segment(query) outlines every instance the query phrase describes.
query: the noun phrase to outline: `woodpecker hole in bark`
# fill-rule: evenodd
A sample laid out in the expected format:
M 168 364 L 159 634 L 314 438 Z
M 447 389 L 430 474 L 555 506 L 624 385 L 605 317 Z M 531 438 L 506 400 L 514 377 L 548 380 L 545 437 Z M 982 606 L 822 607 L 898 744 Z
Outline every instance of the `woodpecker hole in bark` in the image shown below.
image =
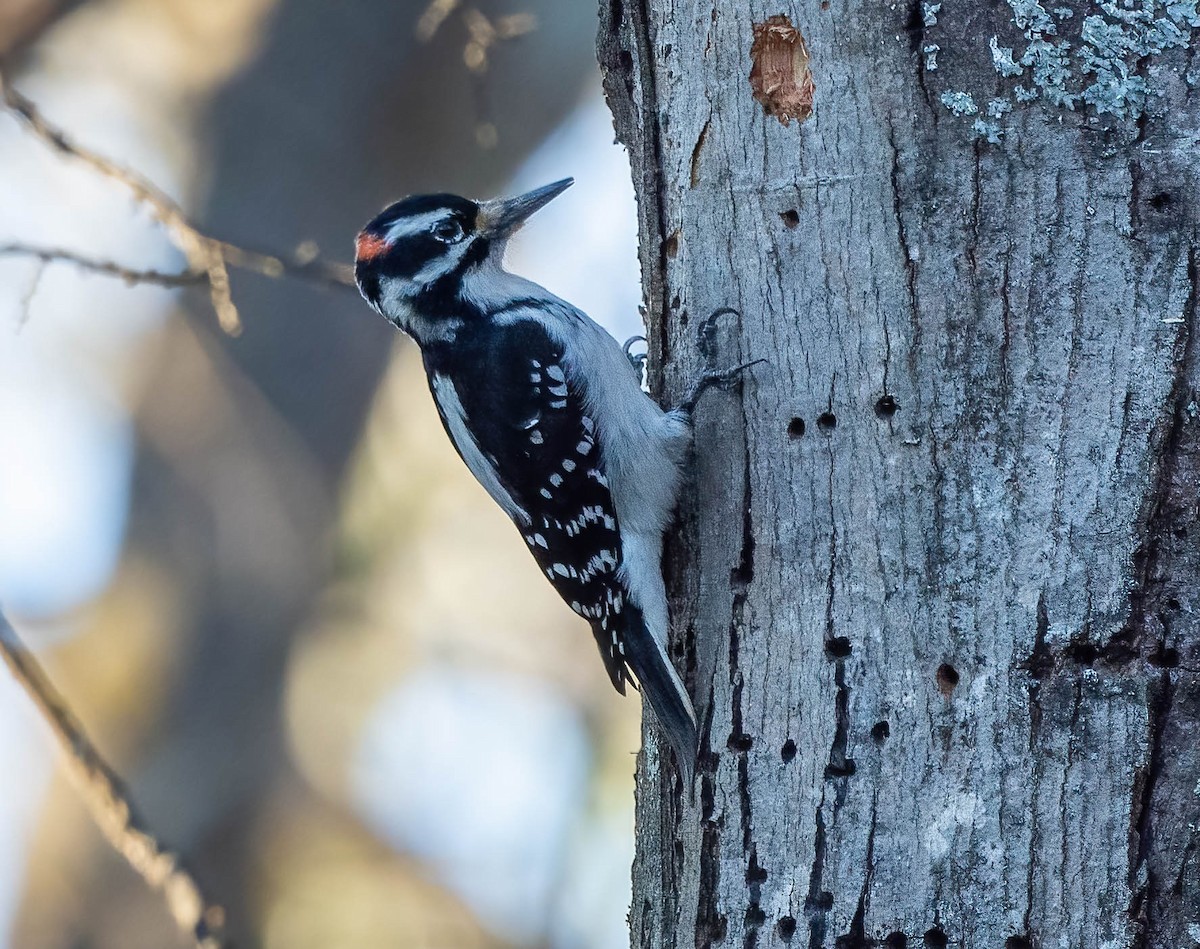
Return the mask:
M 871 729 L 871 736 L 876 742 L 882 744 L 890 735 L 890 724 L 885 720 L 880 720 Z
M 793 739 L 788 739 L 781 748 L 781 758 L 784 763 L 788 763 L 795 759 L 797 752 L 797 746 Z
M 766 114 L 777 118 L 785 127 L 794 119 L 801 123 L 812 115 L 815 88 L 810 68 L 810 56 L 803 36 L 786 15 L 776 15 L 753 25 L 753 38 L 750 50 L 751 68 L 749 79 L 754 98 L 761 104 Z
M 949 697 L 959 683 L 960 677 L 956 669 L 951 664 L 943 663 L 936 671 L 936 679 L 938 688 L 944 696 Z
M 799 223 L 799 215 L 797 210 L 790 209 L 780 213 L 780 216 L 786 226 L 790 229 L 797 227 Z
M 881 418 L 890 418 L 899 410 L 899 406 L 894 397 L 889 394 L 885 394 L 876 402 L 875 409 L 876 415 Z
M 734 733 L 728 738 L 727 745 L 730 750 L 737 752 L 746 752 L 750 750 L 753 745 L 753 741 L 752 737 L 744 733 Z
M 834 659 L 841 659 L 850 655 L 852 651 L 852 644 L 848 637 L 833 637 L 825 642 L 825 649 L 829 658 Z
M 836 416 L 831 412 L 823 412 L 817 418 L 817 427 L 823 431 L 828 432 L 835 428 L 837 424 Z
M 930 949 L 946 949 L 948 942 L 948 938 L 946 934 L 939 925 L 929 930 L 924 934 L 924 945 Z
M 789 423 L 787 429 L 788 437 L 794 440 L 800 438 L 804 435 L 806 428 L 806 424 L 803 418 L 795 417 Z

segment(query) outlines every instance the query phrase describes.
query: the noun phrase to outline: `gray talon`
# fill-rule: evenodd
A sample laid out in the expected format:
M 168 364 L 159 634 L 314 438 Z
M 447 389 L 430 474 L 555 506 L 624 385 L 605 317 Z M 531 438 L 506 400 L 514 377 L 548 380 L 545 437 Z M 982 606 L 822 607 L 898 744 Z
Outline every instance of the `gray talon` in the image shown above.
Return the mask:
M 741 374 L 746 370 L 755 365 L 768 361 L 760 358 L 739 365 L 728 370 L 718 371 L 711 370 L 704 373 L 693 387 L 687 399 L 679 406 L 690 415 L 701 397 L 707 389 L 714 387 L 728 389 L 741 378 Z
M 645 380 L 645 367 L 647 359 L 647 353 L 633 354 L 630 349 L 638 342 L 647 342 L 646 337 L 639 335 L 635 335 L 626 340 L 622 347 L 624 353 L 626 357 L 632 365 L 637 376 L 639 386 L 644 384 Z

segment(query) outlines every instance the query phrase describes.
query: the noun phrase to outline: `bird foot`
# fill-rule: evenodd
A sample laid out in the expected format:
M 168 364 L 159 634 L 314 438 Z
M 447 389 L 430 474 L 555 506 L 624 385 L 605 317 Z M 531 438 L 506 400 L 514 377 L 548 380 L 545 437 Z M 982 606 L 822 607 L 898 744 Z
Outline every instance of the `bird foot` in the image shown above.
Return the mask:
M 647 359 L 647 353 L 636 354 L 630 351 L 637 342 L 647 343 L 646 337 L 639 335 L 635 335 L 626 340 L 621 348 L 635 371 L 639 386 L 645 385 L 645 370 Z
M 681 403 L 680 408 L 690 415 L 701 397 L 708 389 L 716 387 L 728 391 L 739 381 L 743 372 L 752 366 L 768 361 L 760 358 L 747 362 L 726 370 L 716 370 L 713 366 L 717 344 L 717 323 L 720 317 L 731 314 L 740 317 L 740 312 L 732 307 L 720 307 L 701 322 L 699 332 L 699 346 L 701 354 L 708 365 L 704 372 L 693 386 L 687 398 Z
M 744 371 L 768 360 L 759 358 L 722 371 L 710 370 L 703 373 L 693 386 L 687 398 L 678 406 L 689 415 L 693 412 L 699 400 L 707 390 L 714 387 L 729 391 L 740 379 Z

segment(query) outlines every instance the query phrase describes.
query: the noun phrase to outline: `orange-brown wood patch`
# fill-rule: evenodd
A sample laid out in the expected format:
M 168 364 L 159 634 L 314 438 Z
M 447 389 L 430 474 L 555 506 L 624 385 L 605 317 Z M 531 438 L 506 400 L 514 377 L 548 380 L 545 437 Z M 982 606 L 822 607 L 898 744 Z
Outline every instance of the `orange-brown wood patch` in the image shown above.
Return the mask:
M 750 51 L 752 64 L 749 78 L 754 98 L 762 105 L 766 113 L 775 117 L 786 127 L 792 119 L 802 122 L 812 115 L 815 88 L 809 66 L 810 56 L 803 36 L 793 25 L 787 16 L 777 15 L 753 26 L 753 39 Z

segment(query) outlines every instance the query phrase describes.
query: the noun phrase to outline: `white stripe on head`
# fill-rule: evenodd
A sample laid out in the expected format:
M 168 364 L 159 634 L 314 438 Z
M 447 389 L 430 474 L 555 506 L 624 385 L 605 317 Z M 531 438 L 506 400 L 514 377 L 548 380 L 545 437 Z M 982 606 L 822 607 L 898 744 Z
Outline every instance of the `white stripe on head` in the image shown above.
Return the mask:
M 413 275 L 412 282 L 419 286 L 424 286 L 432 283 L 452 272 L 459 266 L 463 258 L 473 242 L 470 237 L 455 244 L 446 244 L 442 253 L 432 259 Z
M 388 228 L 385 237 L 389 243 L 427 231 L 439 222 L 452 217 L 452 213 L 447 209 L 439 209 L 418 215 L 401 217 Z

